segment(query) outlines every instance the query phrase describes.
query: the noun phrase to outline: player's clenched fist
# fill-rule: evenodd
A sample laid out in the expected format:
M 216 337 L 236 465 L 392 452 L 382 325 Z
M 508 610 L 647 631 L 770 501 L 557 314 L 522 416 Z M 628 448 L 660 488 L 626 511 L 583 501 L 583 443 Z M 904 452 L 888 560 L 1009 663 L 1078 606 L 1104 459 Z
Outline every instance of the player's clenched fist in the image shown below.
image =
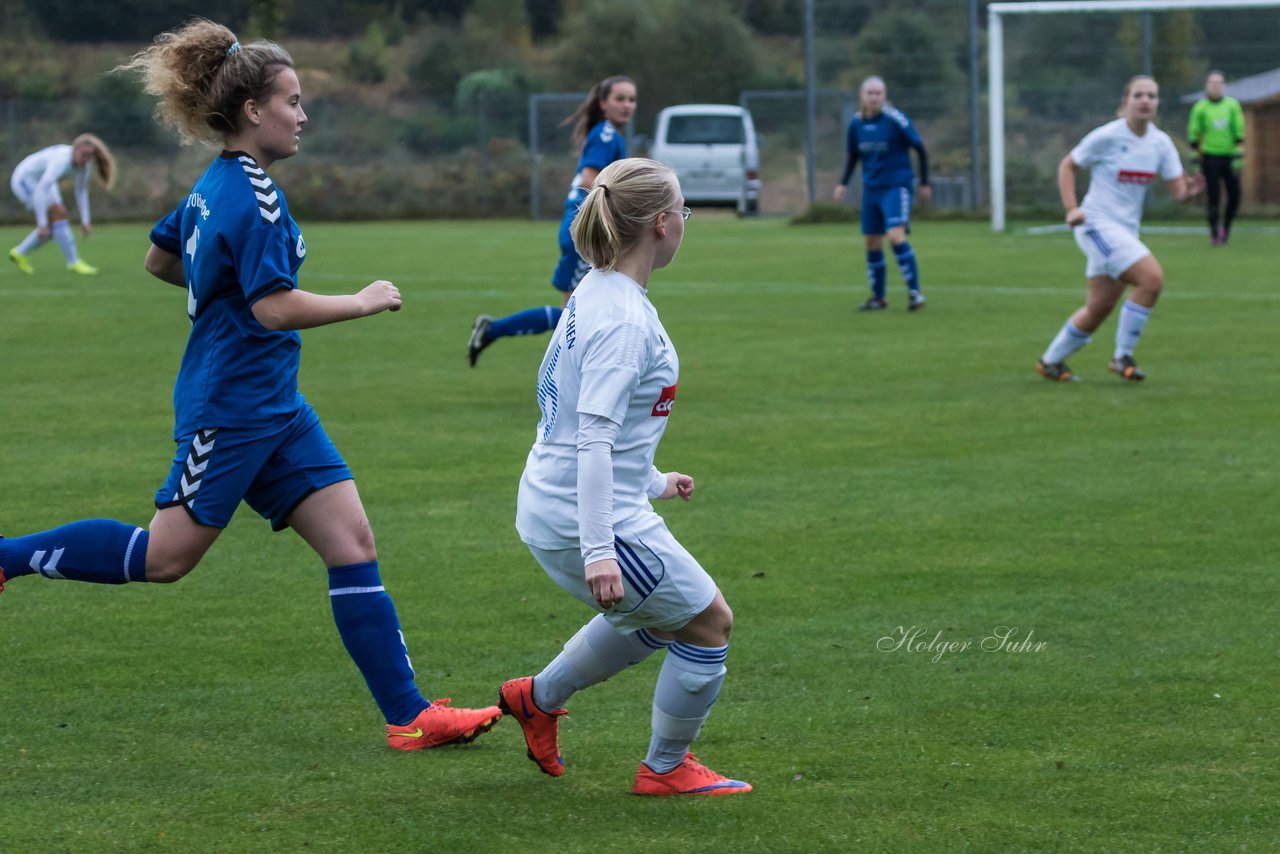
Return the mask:
M 372 315 L 386 310 L 398 311 L 402 303 L 400 292 L 392 283 L 384 280 L 377 280 L 360 291 L 359 297 L 367 315 Z

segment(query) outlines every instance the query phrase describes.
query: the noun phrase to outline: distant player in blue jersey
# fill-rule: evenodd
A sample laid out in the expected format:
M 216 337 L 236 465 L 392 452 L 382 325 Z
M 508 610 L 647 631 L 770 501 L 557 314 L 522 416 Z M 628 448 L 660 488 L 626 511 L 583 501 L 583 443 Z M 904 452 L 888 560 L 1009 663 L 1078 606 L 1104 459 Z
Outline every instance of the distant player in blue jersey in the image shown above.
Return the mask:
M 838 203 L 844 200 L 848 183 L 859 160 L 863 163 L 863 187 L 861 223 L 866 245 L 867 271 L 873 296 L 858 307 L 860 311 L 884 310 L 888 305 L 885 297 L 887 268 L 883 251 L 883 238 L 887 234 L 908 289 L 908 309 L 913 312 L 924 306 L 915 253 L 907 240 L 914 192 L 922 204 L 928 204 L 931 194 L 928 179 L 927 153 L 920 136 L 907 116 L 886 103 L 886 88 L 882 78 L 873 76 L 865 79 L 860 86 L 858 115 L 851 120 L 847 133 L 847 160 L 840 182 L 834 189 L 833 197 Z M 916 151 L 919 161 L 919 181 L 915 181 L 909 155 L 911 148 Z
M 552 276 L 552 285 L 562 292 L 562 305 L 532 308 L 498 319 L 482 314 L 474 320 L 467 353 L 473 368 L 481 352 L 499 338 L 518 335 L 539 334 L 555 328 L 571 293 L 590 268 L 580 257 L 573 243 L 570 227 L 581 205 L 600 171 L 610 164 L 627 156 L 623 130 L 634 114 L 637 96 L 635 84 L 626 76 L 613 76 L 598 82 L 577 109 L 563 124 L 574 124 L 574 145 L 580 152 L 577 171 L 569 189 L 558 237 L 561 259 Z
M 0 585 L 26 575 L 103 584 L 179 581 L 197 565 L 228 523 L 242 499 L 280 531 L 291 526 L 328 566 L 329 598 L 340 635 L 386 718 L 388 745 L 402 751 L 470 740 L 491 727 L 501 716 L 496 706 L 475 710 L 449 708 L 447 699 L 431 704 L 419 693 L 392 602 L 382 586 L 373 536 L 351 473 L 297 388 L 300 342 L 299 330 L 399 309 L 402 300 L 394 284 L 379 279 L 354 294 L 328 296 L 299 290 L 297 276 L 307 249 L 283 196 L 265 169 L 297 152 L 306 117 L 293 61 L 283 48 L 265 40 L 242 46 L 225 26 L 200 20 L 162 35 L 121 69 L 139 72 L 147 91 L 159 98 L 159 115 L 186 140 L 221 144 L 223 149 L 178 207 L 155 224 L 145 266 L 154 276 L 185 289 L 191 330 L 174 390 L 176 456 L 155 498 L 156 511 L 148 529 L 105 519 L 80 521 L 48 531 L 0 541 Z

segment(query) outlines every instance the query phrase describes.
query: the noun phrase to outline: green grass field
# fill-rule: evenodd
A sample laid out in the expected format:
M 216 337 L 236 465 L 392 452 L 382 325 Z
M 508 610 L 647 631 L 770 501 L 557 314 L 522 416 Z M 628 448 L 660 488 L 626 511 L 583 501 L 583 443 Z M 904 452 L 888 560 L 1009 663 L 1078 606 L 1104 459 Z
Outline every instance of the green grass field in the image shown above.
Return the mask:
M 381 718 L 331 624 L 323 566 L 292 533 L 277 534 L 245 507 L 199 569 L 177 586 L 108 588 L 23 578 L 0 596 L 0 851 L 1126 851 L 1277 851 L 1279 664 L 1276 648 L 1277 323 L 1280 319 L 1274 236 L 1242 230 L 1221 250 L 1200 236 L 1149 236 L 1168 283 L 1137 354 L 1149 380 L 1129 386 L 1107 373 L 1114 319 L 1071 362 L 1084 383 L 1052 385 L 1034 375 L 1034 360 L 1083 296 L 1083 260 L 1069 236 L 995 237 L 981 224 L 919 223 L 914 237 L 929 307 L 908 315 L 899 273 L 890 265 L 890 312 L 855 314 L 865 292 L 861 244 L 852 227 L 741 221 L 698 213 L 675 264 L 651 281 L 651 294 L 681 354 L 680 399 L 657 462 L 698 478 L 694 503 L 661 508 L 677 535 L 716 577 L 736 615 L 726 686 L 695 750 L 711 766 L 755 784 L 751 796 L 667 801 L 627 794 L 647 743 L 653 660 L 574 698 L 560 739 L 570 771 L 557 781 L 536 772 L 511 721 L 469 746 L 402 755 L 383 747 Z M 304 288 L 339 293 L 388 277 L 405 293 L 404 311 L 305 333 L 301 386 L 356 474 L 424 692 L 470 705 L 492 703 L 501 680 L 537 671 L 591 613 L 548 582 L 513 532 L 515 489 L 537 417 L 532 385 L 546 339 L 500 341 L 469 370 L 464 345 L 475 313 L 501 314 L 553 299 L 554 223 L 428 222 L 308 226 Z M 37 276 L 0 269 L 0 531 L 14 535 L 96 515 L 145 524 L 172 453 L 170 391 L 187 330 L 184 293 L 144 274 L 147 226 L 102 226 L 81 250 L 104 274 L 74 279 L 51 246 L 36 254 Z M 944 652 L 895 646 L 902 634 L 956 644 Z M 1016 650 L 981 648 L 1002 626 L 1015 630 Z M 0 228 L 3 249 L 26 232 Z

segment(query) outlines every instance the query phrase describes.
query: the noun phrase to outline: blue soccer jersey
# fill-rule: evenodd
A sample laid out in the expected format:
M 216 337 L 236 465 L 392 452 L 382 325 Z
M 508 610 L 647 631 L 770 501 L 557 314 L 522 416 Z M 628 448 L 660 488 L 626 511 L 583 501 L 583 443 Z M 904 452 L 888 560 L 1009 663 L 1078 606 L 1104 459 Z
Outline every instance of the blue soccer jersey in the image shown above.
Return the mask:
M 865 119 L 857 115 L 851 120 L 847 131 L 846 146 L 848 158 L 841 184 L 847 183 L 858 160 L 863 162 L 863 188 L 880 189 L 912 185 L 914 176 L 908 150 L 915 148 L 921 156 L 921 184 L 927 183 L 927 170 L 924 145 L 918 133 L 906 115 L 891 107 L 886 107 L 878 116 Z
M 296 288 L 298 271 L 305 256 L 305 243 L 289 212 L 283 195 L 252 158 L 240 152 L 223 152 L 203 174 L 188 197 L 154 227 L 149 238 L 158 248 L 181 257 L 188 292 L 187 309 L 192 326 L 174 390 L 175 439 L 203 428 L 231 427 L 242 428 L 280 426 L 304 404 L 297 385 L 301 338 L 297 331 L 269 331 L 256 320 L 250 307 L 259 299 L 281 288 Z
M 599 171 L 618 160 L 626 158 L 626 143 L 620 131 L 607 120 L 602 120 L 590 129 L 585 139 L 574 179 L 570 189 L 569 200 L 579 202 L 586 196 L 586 188 L 582 188 L 582 169 L 590 168 Z

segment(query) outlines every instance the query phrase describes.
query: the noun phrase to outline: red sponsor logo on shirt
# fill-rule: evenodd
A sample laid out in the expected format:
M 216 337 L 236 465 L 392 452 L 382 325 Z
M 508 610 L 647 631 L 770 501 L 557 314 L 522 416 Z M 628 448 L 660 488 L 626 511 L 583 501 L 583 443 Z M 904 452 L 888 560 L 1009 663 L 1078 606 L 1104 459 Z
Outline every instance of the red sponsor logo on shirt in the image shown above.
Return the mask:
M 678 386 L 678 383 L 662 389 L 658 400 L 654 406 L 651 414 L 654 416 L 668 417 L 674 404 Z
M 1156 178 L 1156 173 L 1152 172 L 1137 170 L 1127 170 L 1123 169 L 1118 172 L 1117 179 L 1118 183 L 1125 184 L 1137 184 L 1146 185 L 1151 183 Z

